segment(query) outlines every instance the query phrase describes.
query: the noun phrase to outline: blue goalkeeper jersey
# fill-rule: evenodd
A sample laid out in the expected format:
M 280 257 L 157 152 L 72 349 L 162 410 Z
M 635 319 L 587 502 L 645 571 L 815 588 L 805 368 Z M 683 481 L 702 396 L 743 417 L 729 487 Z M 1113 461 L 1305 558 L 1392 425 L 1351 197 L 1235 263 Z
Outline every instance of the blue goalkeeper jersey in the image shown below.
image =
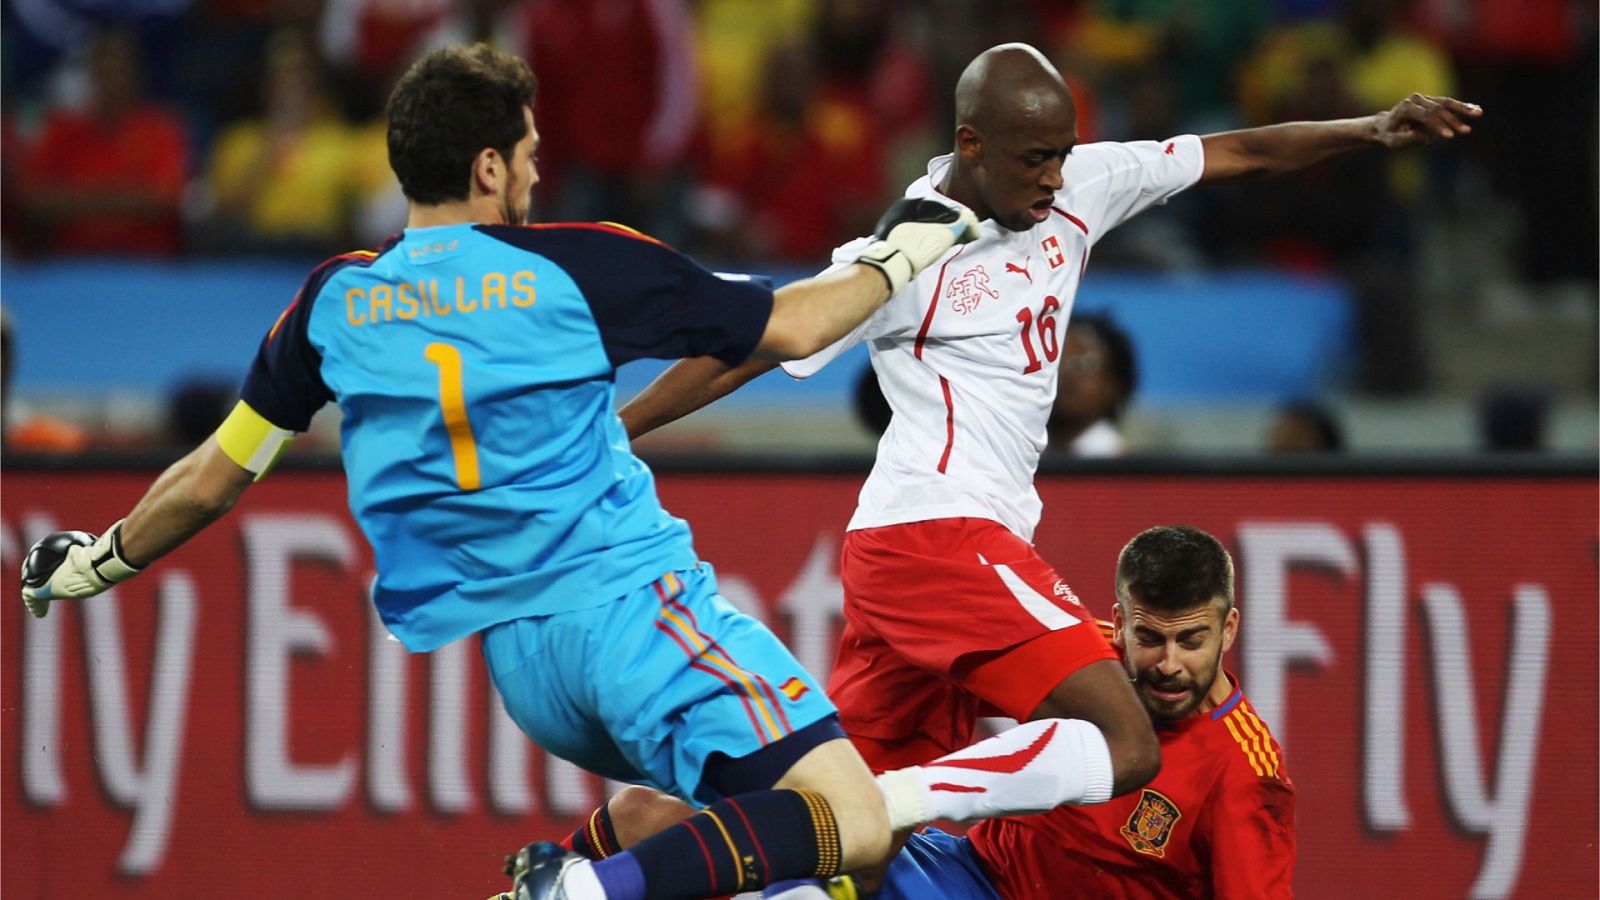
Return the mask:
M 719 278 L 676 251 L 631 231 L 602 225 L 495 226 L 463 224 L 408 230 L 375 251 L 340 255 L 317 268 L 264 341 L 243 386 L 242 399 L 272 424 L 298 433 L 329 399 L 343 411 L 342 450 L 350 507 L 374 550 L 378 575 L 373 596 L 383 622 L 411 651 L 426 651 L 503 621 L 600 605 L 696 561 L 687 524 L 662 510 L 649 469 L 633 453 L 614 407 L 614 369 L 632 359 L 712 356 L 736 366 L 757 346 L 772 309 L 770 289 Z

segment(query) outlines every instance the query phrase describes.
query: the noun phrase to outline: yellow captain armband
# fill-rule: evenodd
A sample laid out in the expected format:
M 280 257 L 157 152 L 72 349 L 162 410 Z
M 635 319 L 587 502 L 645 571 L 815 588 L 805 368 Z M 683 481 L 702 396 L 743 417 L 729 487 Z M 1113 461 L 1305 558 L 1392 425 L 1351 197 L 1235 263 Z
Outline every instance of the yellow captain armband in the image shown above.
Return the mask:
M 296 433 L 273 425 L 241 399 L 215 433 L 222 452 L 238 465 L 254 474 L 256 482 L 265 477 L 281 457 Z

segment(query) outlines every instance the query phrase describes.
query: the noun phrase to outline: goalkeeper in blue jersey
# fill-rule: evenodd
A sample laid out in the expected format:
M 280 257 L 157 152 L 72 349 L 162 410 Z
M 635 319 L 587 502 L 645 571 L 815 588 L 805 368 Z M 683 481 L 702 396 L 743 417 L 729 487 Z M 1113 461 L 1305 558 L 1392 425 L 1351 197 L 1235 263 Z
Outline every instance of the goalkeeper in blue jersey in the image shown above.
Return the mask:
M 707 809 L 624 854 L 595 863 L 560 858 L 543 867 L 552 896 L 634 898 L 715 896 L 787 878 L 829 875 L 881 862 L 890 847 L 891 823 L 903 820 L 848 742 L 823 691 L 767 629 L 718 597 L 714 573 L 695 556 L 687 524 L 661 509 L 649 469 L 634 456 L 614 408 L 614 370 L 631 359 L 710 356 L 732 366 L 751 356 L 780 360 L 807 356 L 846 334 L 923 268 L 978 233 L 973 214 L 952 201 L 902 200 L 889 210 L 858 264 L 774 291 L 717 278 L 688 258 L 629 229 L 605 225 L 527 225 L 539 139 L 531 106 L 535 79 L 522 60 L 481 45 L 442 49 L 419 60 L 396 86 L 388 106 L 389 160 L 410 203 L 407 229 L 374 251 L 343 254 L 317 267 L 265 338 L 243 384 L 240 404 L 211 438 L 165 471 L 131 512 L 100 535 L 59 531 L 33 547 L 23 567 L 23 598 L 38 617 L 57 599 L 89 597 L 133 576 L 225 513 L 330 400 L 343 410 L 342 453 L 352 512 L 373 547 L 378 573 L 373 599 L 385 625 L 410 651 L 425 652 L 477 632 L 491 676 L 512 718 L 540 746 L 602 776 L 652 784 Z

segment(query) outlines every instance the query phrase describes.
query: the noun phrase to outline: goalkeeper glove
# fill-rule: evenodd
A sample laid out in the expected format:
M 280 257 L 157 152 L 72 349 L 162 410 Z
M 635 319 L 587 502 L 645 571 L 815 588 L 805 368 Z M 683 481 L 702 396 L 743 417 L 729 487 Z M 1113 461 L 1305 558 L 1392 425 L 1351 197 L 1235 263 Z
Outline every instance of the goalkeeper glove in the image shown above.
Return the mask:
M 64 598 L 79 599 L 94 596 L 139 573 L 142 569 L 128 563 L 122 554 L 120 535 L 123 520 L 119 520 L 100 537 L 81 531 L 60 531 L 52 533 L 34 544 L 25 558 L 22 569 L 22 596 L 30 612 L 39 619 L 46 615 L 51 601 Z
M 856 261 L 879 269 L 888 282 L 891 295 L 898 292 L 922 270 L 937 260 L 954 245 L 975 240 L 979 235 L 979 224 L 974 214 L 963 205 L 943 197 L 901 198 L 879 220 L 874 233 L 875 239 L 858 254 Z

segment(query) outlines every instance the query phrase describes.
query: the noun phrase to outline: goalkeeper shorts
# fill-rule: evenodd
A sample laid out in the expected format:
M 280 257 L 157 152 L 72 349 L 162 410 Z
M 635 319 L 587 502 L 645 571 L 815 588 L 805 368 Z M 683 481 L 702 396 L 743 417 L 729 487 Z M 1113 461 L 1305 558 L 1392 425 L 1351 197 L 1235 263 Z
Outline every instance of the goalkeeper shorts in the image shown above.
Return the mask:
M 759 751 L 836 713 L 822 689 L 763 623 L 739 611 L 719 595 L 712 566 L 702 562 L 696 568 L 670 574 L 607 605 L 503 622 L 483 632 L 482 649 L 490 675 L 513 721 L 541 747 L 585 769 L 616 780 L 648 784 L 695 804 L 711 803 L 721 795 L 704 782 L 705 763 L 716 753 L 737 759 Z M 814 728 L 795 740 L 803 741 L 828 732 Z

